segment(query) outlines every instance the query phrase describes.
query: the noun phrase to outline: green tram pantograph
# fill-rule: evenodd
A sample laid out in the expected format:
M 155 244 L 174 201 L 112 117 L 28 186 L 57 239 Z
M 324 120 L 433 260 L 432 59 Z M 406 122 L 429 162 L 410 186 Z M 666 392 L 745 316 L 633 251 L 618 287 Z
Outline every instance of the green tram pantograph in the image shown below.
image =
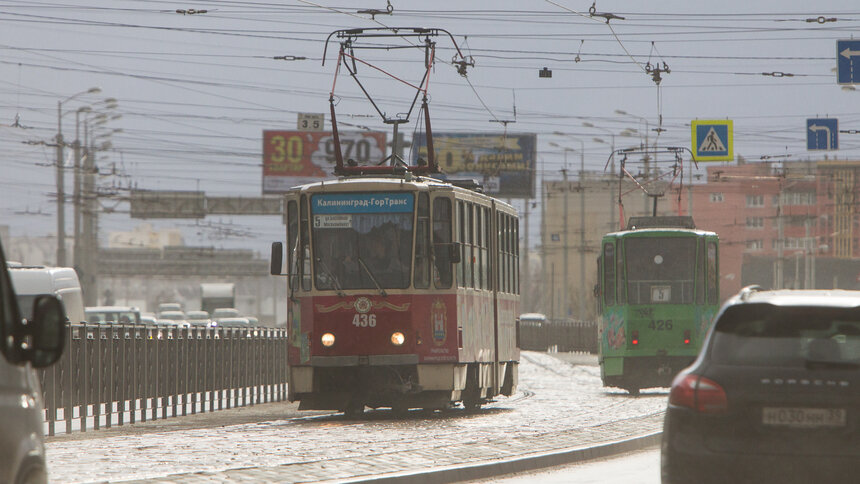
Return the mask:
M 642 388 L 670 386 L 673 376 L 695 359 L 719 305 L 719 243 L 717 233 L 695 229 L 691 217 L 668 217 L 632 217 L 627 230 L 607 234 L 603 237 L 598 262 L 598 284 L 596 289 L 599 311 L 599 360 L 603 385 L 627 389 L 633 395 Z

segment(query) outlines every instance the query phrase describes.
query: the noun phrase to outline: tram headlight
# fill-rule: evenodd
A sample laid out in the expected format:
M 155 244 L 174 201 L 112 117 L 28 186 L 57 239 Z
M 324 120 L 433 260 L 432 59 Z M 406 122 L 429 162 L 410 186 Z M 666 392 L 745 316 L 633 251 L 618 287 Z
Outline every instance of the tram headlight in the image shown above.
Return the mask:
M 404 344 L 405 340 L 405 335 L 401 332 L 394 332 L 391 336 L 390 340 L 392 344 L 396 346 L 400 346 Z
M 335 342 L 335 336 L 331 333 L 324 333 L 321 337 L 321 342 L 323 346 L 328 347 L 332 347 Z

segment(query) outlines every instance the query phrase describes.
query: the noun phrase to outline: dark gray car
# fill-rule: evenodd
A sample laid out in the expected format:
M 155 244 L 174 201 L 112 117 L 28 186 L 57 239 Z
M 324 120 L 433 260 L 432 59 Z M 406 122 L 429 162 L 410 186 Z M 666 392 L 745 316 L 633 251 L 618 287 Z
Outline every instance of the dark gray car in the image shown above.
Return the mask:
M 856 466 L 860 458 L 860 291 L 785 290 L 761 291 L 749 288 L 727 302 L 718 314 L 696 362 L 677 376 L 672 385 L 665 421 L 662 445 L 662 479 L 664 483 L 745 482 L 763 483 L 858 482 Z
M 49 366 L 58 360 L 62 353 L 65 341 L 65 317 L 61 303 L 55 296 L 46 295 L 37 297 L 33 303 L 31 320 L 23 321 L 9 277 L 3 251 L 0 245 L 0 354 L 0 448 L 0 483 L 43 483 L 47 481 L 43 434 L 43 406 L 39 380 L 34 368 Z

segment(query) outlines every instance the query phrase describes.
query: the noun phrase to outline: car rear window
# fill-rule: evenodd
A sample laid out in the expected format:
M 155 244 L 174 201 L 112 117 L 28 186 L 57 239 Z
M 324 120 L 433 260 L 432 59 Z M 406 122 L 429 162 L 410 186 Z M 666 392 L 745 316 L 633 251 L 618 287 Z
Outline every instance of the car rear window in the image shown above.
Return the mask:
M 853 309 L 810 307 L 779 307 L 767 304 L 743 304 L 728 308 L 715 324 L 710 351 L 710 358 L 713 363 L 726 365 L 799 367 L 818 364 L 860 364 L 860 311 Z

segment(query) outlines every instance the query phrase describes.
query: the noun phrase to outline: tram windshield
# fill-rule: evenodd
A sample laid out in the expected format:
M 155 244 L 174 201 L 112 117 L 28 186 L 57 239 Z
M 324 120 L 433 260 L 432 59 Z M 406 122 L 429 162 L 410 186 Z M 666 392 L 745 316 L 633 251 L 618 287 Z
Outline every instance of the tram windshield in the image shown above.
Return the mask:
M 339 193 L 335 194 L 317 194 L 312 197 L 312 229 L 314 261 L 314 278 L 317 289 L 330 290 L 408 288 L 411 276 L 414 198 L 412 193 Z
M 694 290 L 694 276 L 696 248 L 696 239 L 692 237 L 629 237 L 624 243 L 628 289 L 628 302 L 632 304 L 643 304 L 662 303 L 685 304 L 693 302 Z

